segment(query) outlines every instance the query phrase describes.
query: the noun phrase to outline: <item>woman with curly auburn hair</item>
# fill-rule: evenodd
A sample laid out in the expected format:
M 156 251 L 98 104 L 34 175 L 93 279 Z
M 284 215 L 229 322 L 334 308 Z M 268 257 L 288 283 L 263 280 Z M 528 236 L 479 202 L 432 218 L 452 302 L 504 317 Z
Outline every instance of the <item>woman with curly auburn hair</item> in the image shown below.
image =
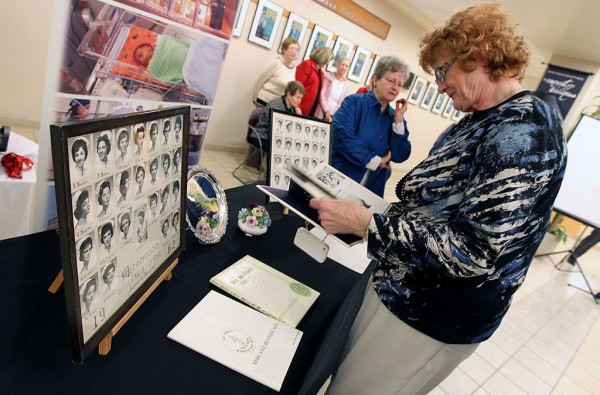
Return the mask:
M 326 394 L 425 394 L 431 391 L 498 328 L 510 305 L 512 296 L 522 283 L 535 253 L 548 227 L 553 204 L 561 184 L 566 164 L 566 150 L 560 117 L 551 107 L 520 86 L 530 52 L 507 15 L 495 5 L 477 5 L 456 13 L 442 26 L 425 35 L 421 42 L 420 64 L 426 71 L 434 73 L 439 92 L 450 95 L 456 109 L 470 113 L 454 126 L 436 148 L 397 184 L 396 193 L 399 200 L 384 214 L 372 214 L 357 201 L 313 198 L 309 204 L 318 211 L 321 224 L 328 233 L 351 234 L 366 238 L 369 255 L 377 262 L 342 355 Z

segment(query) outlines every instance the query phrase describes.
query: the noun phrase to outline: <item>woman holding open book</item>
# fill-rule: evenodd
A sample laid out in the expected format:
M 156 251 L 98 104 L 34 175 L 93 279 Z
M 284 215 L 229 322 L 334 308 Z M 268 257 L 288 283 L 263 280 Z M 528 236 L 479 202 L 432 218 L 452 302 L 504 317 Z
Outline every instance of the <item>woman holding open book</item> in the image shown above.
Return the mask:
M 516 26 L 497 5 L 477 5 L 456 13 L 442 26 L 425 35 L 421 40 L 420 65 L 435 76 L 439 92 L 450 96 L 457 110 L 472 113 L 460 121 L 429 156 L 406 175 L 395 188 L 399 202 L 393 204 L 386 214 L 371 214 L 356 201 L 313 198 L 309 204 L 319 212 L 321 224 L 328 233 L 349 233 L 368 238 L 368 252 L 377 262 L 338 368 L 326 394 L 425 394 L 432 390 L 497 329 L 510 304 L 512 296 L 523 282 L 530 263 L 548 227 L 553 204 L 561 184 L 566 164 L 566 153 L 561 121 L 555 110 L 519 85 L 529 60 L 529 50 L 522 36 L 516 33 Z

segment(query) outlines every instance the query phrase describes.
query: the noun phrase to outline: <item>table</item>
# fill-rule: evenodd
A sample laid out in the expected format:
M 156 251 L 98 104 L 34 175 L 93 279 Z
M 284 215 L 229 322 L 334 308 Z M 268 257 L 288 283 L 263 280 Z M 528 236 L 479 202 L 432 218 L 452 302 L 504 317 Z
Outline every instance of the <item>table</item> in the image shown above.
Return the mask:
M 34 161 L 34 168 L 28 171 L 23 171 L 23 179 L 12 179 L 7 176 L 4 167 L 0 165 L 0 213 L 0 219 L 3 223 L 0 227 L 0 240 L 23 235 L 30 233 L 33 210 L 33 204 L 36 180 L 36 174 L 35 167 L 37 163 L 38 149 L 39 145 L 11 131 L 9 138 L 6 154 L 12 152 L 29 158 Z
M 281 207 L 273 203 L 267 206 L 274 223 L 264 236 L 249 238 L 237 229 L 237 212 L 249 202 L 263 203 L 265 196 L 252 185 L 226 190 L 229 209 L 227 233 L 217 245 L 200 245 L 188 230 L 187 246 L 173 272 L 173 279 L 160 285 L 113 339 L 112 349 L 106 357 L 93 352 L 81 364 L 71 363 L 64 294 L 62 290 L 55 295 L 48 293 L 47 288 L 60 269 L 59 239 L 56 230 L 0 241 L 0 308 L 3 323 L 0 327 L 0 389 L 5 393 L 56 393 L 105 394 L 109 393 L 152 394 L 271 394 L 275 391 L 167 338 L 167 334 L 211 289 L 219 291 L 208 282 L 211 277 L 248 253 L 322 293 L 298 327 L 304 334 L 280 392 L 284 394 L 314 393 L 328 375 L 358 307 L 347 295 L 356 295 L 361 301 L 367 275 L 360 275 L 328 259 L 322 264 L 313 260 L 293 245 L 294 231 L 305 222 L 293 214 L 283 215 Z

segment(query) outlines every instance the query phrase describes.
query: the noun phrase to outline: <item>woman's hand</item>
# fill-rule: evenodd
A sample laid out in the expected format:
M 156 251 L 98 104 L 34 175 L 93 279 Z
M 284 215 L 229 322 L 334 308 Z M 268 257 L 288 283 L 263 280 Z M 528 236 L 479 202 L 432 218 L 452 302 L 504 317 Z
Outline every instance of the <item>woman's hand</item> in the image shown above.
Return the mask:
M 397 124 L 403 122 L 403 119 L 406 112 L 408 108 L 407 104 L 406 99 L 403 98 L 396 101 L 395 116 L 395 123 Z
M 391 159 L 392 153 L 390 149 L 386 155 L 381 158 L 381 161 L 379 165 L 380 168 L 390 169 L 391 167 L 389 163 L 389 162 Z
M 332 118 L 333 119 L 329 111 L 326 111 L 324 114 L 324 120 L 328 122 L 332 122 Z
M 317 209 L 321 225 L 328 234 L 353 234 L 361 238 L 366 236 L 366 231 L 371 220 L 372 214 L 357 201 L 353 200 L 320 198 L 316 199 L 312 198 L 310 202 L 310 207 Z

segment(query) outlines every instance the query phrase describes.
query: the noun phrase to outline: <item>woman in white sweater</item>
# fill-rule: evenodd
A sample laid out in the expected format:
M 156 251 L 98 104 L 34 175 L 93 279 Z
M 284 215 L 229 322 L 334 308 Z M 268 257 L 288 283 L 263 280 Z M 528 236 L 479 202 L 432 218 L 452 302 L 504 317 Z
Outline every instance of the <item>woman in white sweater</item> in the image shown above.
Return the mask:
M 276 97 L 283 96 L 286 85 L 289 81 L 295 80 L 295 71 L 296 67 L 295 62 L 298 56 L 299 48 L 299 44 L 297 40 L 292 37 L 288 37 L 282 41 L 282 55 L 265 65 L 262 71 L 258 76 L 253 89 L 253 102 L 257 105 L 264 106 Z

